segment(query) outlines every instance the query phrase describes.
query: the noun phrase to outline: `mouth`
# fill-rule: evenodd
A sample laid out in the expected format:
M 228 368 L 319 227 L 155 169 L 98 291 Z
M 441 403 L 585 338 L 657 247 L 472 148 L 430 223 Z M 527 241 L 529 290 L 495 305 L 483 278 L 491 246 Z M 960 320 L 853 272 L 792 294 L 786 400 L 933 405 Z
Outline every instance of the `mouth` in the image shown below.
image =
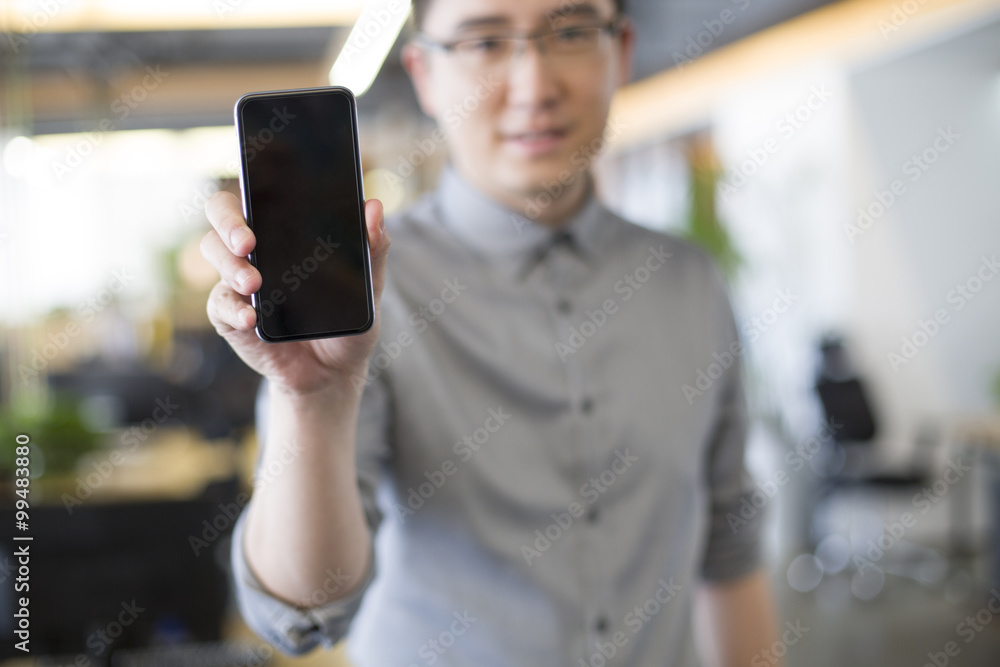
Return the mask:
M 556 151 L 569 135 L 568 129 L 564 127 L 548 128 L 516 133 L 506 133 L 503 137 L 506 144 L 523 154 L 531 156 L 542 155 Z

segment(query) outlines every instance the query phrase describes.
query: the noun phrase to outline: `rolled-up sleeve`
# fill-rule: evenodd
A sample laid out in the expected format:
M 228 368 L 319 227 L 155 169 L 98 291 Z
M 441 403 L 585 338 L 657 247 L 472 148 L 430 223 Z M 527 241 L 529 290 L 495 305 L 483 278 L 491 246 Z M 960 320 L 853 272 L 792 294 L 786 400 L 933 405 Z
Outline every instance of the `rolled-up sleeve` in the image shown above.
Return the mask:
M 299 655 L 307 652 L 320 645 L 330 649 L 345 634 L 362 601 L 364 594 L 375 574 L 374 564 L 370 562 L 363 584 L 349 596 L 316 607 L 308 608 L 292 605 L 278 598 L 266 590 L 249 567 L 243 550 L 244 512 L 237 521 L 233 535 L 232 563 L 237 603 L 247 625 L 262 638 L 286 654 Z
M 715 270 L 712 275 L 718 293 L 714 310 L 717 329 L 725 333 L 720 349 L 735 350 L 734 361 L 720 379 L 720 390 L 717 396 L 715 416 L 707 451 L 707 472 L 711 506 L 707 539 L 702 564 L 702 577 L 707 580 L 733 579 L 750 573 L 761 564 L 761 533 L 763 510 L 750 513 L 742 511 L 754 491 L 753 479 L 745 467 L 744 457 L 748 428 L 748 412 L 743 381 L 742 361 L 744 350 L 741 345 L 729 297 L 720 274 Z
M 237 605 L 247 625 L 262 638 L 287 655 L 300 655 L 320 646 L 331 648 L 346 634 L 376 573 L 374 536 L 383 517 L 375 499 L 375 491 L 384 468 L 388 450 L 389 397 L 386 383 L 378 378 L 366 386 L 362 397 L 357 434 L 357 458 L 359 490 L 371 537 L 372 557 L 362 582 L 350 595 L 327 602 L 323 601 L 336 594 L 336 572 L 328 578 L 329 588 L 317 588 L 313 606 L 291 604 L 268 591 L 250 568 L 244 550 L 244 535 L 247 512 L 245 507 L 235 524 L 232 541 L 231 561 Z M 267 431 L 267 380 L 262 383 L 257 399 L 256 426 L 261 438 Z

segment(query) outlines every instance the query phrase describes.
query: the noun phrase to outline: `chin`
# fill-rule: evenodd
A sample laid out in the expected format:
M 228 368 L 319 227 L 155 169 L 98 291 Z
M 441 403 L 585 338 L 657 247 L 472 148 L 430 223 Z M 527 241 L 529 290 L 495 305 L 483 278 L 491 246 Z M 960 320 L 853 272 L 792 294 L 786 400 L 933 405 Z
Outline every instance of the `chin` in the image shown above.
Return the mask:
M 521 192 L 527 196 L 546 190 L 545 184 L 550 184 L 549 190 L 561 186 L 560 176 L 565 177 L 567 171 L 574 176 L 576 175 L 568 160 L 562 157 L 553 156 L 546 158 L 539 158 L 531 160 L 522 160 L 508 161 L 498 175 L 501 182 L 509 189 Z

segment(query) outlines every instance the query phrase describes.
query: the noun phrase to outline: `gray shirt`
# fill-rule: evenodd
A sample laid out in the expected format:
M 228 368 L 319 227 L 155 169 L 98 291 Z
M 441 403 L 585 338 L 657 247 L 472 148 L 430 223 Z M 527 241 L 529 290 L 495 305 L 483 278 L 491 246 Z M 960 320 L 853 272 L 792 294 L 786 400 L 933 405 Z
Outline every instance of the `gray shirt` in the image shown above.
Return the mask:
M 692 634 L 692 599 L 698 582 L 744 576 L 759 565 L 760 512 L 745 512 L 753 488 L 743 462 L 747 420 L 739 358 L 742 351 L 724 281 L 708 255 L 688 242 L 629 223 L 604 208 L 593 194 L 563 232 L 554 232 L 487 198 L 447 165 L 436 189 L 387 222 L 392 238 L 379 341 L 366 378 L 355 378 L 362 399 L 357 441 L 358 483 L 374 538 L 375 563 L 357 594 L 331 602 L 343 580 L 335 571 L 307 605 L 290 606 L 268 593 L 247 566 L 242 548 L 243 514 L 235 527 L 232 556 L 239 607 L 252 629 L 287 653 L 298 653 L 348 637 L 348 654 L 359 667 L 412 666 L 697 665 Z M 266 412 L 258 409 L 258 433 L 266 433 Z

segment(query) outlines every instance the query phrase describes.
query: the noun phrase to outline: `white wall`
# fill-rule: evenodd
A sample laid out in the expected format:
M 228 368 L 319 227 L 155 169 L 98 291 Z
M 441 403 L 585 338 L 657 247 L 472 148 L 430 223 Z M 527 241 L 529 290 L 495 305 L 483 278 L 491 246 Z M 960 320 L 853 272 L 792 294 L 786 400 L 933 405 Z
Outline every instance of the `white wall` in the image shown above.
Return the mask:
M 1000 43 L 1000 19 L 919 51 L 857 72 L 851 78 L 855 111 L 856 159 L 868 167 L 855 181 L 852 192 L 857 206 L 870 206 L 875 189 L 884 190 L 896 178 L 907 188 L 853 245 L 857 289 L 851 327 L 857 333 L 867 365 L 876 371 L 878 385 L 901 432 L 909 432 L 924 415 L 987 410 L 991 404 L 990 381 L 1000 370 L 1000 274 L 983 284 L 981 291 L 965 304 L 954 288 L 975 277 L 983 256 L 1000 258 Z M 886 354 L 901 351 L 903 336 L 910 338 L 940 308 L 948 320 L 912 359 L 894 369 Z M 911 158 L 927 150 L 929 158 L 948 144 L 943 138 L 933 147 L 940 129 L 960 136 L 923 171 Z

